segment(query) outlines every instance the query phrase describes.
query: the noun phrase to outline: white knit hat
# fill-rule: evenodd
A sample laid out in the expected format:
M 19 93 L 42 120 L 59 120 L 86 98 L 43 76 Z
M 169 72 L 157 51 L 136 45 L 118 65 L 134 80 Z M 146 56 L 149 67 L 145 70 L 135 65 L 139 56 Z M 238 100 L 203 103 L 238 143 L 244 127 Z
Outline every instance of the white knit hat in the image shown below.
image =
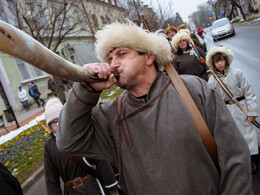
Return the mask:
M 218 47 L 214 46 L 216 47 L 212 47 L 208 52 L 206 56 L 206 60 L 209 66 L 210 65 L 212 67 L 213 67 L 213 63 L 212 58 L 215 54 L 220 53 L 224 56 L 227 57 L 229 65 L 232 63 L 234 54 L 233 53 L 233 52 L 225 47 L 221 46 Z
M 47 126 L 50 128 L 49 123 L 53 121 L 55 119 L 59 118 L 59 115 L 61 110 L 63 106 L 59 99 L 57 98 L 53 98 L 48 100 L 45 106 L 45 117 Z
M 173 38 L 171 43 L 174 50 L 176 51 L 178 50 L 178 46 L 181 40 L 185 40 L 189 43 L 188 44 L 192 42 L 192 40 L 190 36 L 187 32 L 188 31 L 181 31 L 183 32 L 178 32 Z
M 143 52 L 149 54 L 153 54 L 156 56 L 155 61 L 157 62 L 159 70 L 163 70 L 163 67 L 169 63 L 171 59 L 171 48 L 169 43 L 165 34 L 158 31 L 156 32 L 149 32 L 139 27 L 132 22 L 128 21 L 124 23 L 117 22 L 107 25 L 101 30 L 97 31 L 95 35 L 96 39 L 96 44 L 95 44 L 97 56 L 100 61 L 104 62 L 109 63 L 108 56 L 111 51 L 117 47 L 126 47 L 130 48 L 139 52 Z

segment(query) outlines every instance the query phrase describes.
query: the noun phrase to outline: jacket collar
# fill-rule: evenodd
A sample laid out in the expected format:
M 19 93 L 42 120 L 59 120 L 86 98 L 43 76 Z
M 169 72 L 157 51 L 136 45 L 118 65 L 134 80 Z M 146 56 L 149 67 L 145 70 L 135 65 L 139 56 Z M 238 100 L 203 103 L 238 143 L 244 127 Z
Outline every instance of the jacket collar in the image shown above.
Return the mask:
M 216 72 L 219 77 L 225 77 L 223 78 L 227 77 L 227 76 L 231 69 L 229 68 L 231 67 L 227 67 L 224 69 L 224 73 L 221 73 L 217 71 Z
M 154 80 L 149 89 L 148 92 L 147 96 L 148 102 L 156 97 L 162 90 L 169 81 L 169 77 L 167 76 L 165 72 L 158 71 L 157 75 Z M 136 98 L 136 97 L 131 94 L 127 92 L 126 94 L 127 100 L 130 104 L 137 105 L 141 105 L 145 103 L 144 100 Z

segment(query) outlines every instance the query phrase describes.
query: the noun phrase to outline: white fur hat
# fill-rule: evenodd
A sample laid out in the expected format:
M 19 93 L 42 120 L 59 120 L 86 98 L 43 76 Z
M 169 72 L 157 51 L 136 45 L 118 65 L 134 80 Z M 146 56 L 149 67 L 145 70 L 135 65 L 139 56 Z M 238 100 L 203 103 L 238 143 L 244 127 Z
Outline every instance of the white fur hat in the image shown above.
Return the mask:
M 180 34 L 182 32 L 189 34 L 187 35 L 191 35 L 191 31 L 188 29 L 181 29 L 179 30 Z
M 63 106 L 59 99 L 57 98 L 53 98 L 48 100 L 45 106 L 45 117 L 47 126 L 50 127 L 49 124 L 51 122 L 55 119 L 59 118 L 59 115 L 61 110 Z
M 164 33 L 156 32 L 149 32 L 139 27 L 132 22 L 128 21 L 124 23 L 117 22 L 107 25 L 101 30 L 97 31 L 95 35 L 96 39 L 96 50 L 97 56 L 100 61 L 108 63 L 108 56 L 110 51 L 117 47 L 127 47 L 135 50 L 139 52 L 144 52 L 148 54 L 153 54 L 156 56 L 155 60 L 158 65 L 160 70 L 163 70 L 163 66 L 170 62 L 171 58 L 171 48 L 169 43 Z
M 188 44 L 192 42 L 190 35 L 186 32 L 188 31 L 181 31 L 183 32 L 178 32 L 173 38 L 171 43 L 174 50 L 176 51 L 178 50 L 178 46 L 181 40 L 185 40 L 189 43 Z
M 223 54 L 222 55 L 227 57 L 229 64 L 229 66 L 232 62 L 233 58 L 234 55 L 232 51 L 222 46 L 218 46 L 220 47 L 212 47 L 208 52 L 206 56 L 206 58 L 207 64 L 211 66 L 212 68 L 213 66 L 212 58 L 215 54 L 219 53 Z

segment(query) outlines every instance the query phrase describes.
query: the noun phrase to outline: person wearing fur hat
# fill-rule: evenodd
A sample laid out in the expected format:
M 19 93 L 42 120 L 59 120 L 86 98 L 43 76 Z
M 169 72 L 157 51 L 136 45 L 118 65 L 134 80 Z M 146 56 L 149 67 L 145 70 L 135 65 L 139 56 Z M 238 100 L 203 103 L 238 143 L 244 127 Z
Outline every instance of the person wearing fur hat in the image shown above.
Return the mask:
M 180 33 L 183 32 L 187 33 L 191 38 L 193 42 L 193 46 L 194 45 L 200 48 L 205 52 L 207 51 L 206 46 L 205 44 L 205 46 L 201 44 L 196 35 L 193 33 L 188 29 L 180 29 L 179 31 Z
M 109 192 L 105 194 L 110 194 L 117 195 L 117 183 L 112 166 L 108 162 L 104 161 L 96 160 L 90 160 L 83 157 L 81 161 L 75 161 L 75 157 L 66 154 L 66 153 L 58 151 L 55 139 L 52 137 L 45 141 L 44 148 L 44 159 L 45 179 L 47 191 L 48 195 L 62 195 L 60 194 L 69 195 L 100 195 L 104 195 L 104 191 Z M 51 98 L 46 104 L 45 109 L 45 113 L 46 123 L 49 129 L 53 130 L 56 134 L 58 126 L 59 114 L 63 106 L 58 98 Z M 60 184 L 60 176 L 64 183 L 64 194 L 62 191 Z M 82 167 L 82 166 L 77 165 L 82 162 L 86 162 L 87 166 Z M 101 189 L 100 183 L 103 183 L 105 187 Z M 94 167 L 96 167 L 95 174 L 93 170 L 90 170 Z M 101 176 L 96 178 L 92 175 L 97 175 L 98 174 Z
M 197 47 L 195 49 L 191 47 L 190 43 L 192 42 L 191 37 L 185 32 L 180 32 L 176 34 L 171 43 L 173 48 L 176 52 L 173 61 L 173 65 L 178 73 L 179 75 L 185 74 L 194 75 L 199 77 L 205 80 L 206 81 L 208 80 L 207 75 L 208 68 L 207 68 L 205 64 L 200 62 L 200 56 L 205 59 L 206 54 L 203 50 L 196 46 L 193 47 Z M 194 50 L 197 49 L 198 53 Z
M 251 155 L 252 173 L 256 173 L 258 170 L 258 161 L 259 145 L 255 128 L 252 122 L 255 121 L 257 116 L 259 116 L 258 111 L 257 97 L 253 90 L 251 85 L 244 73 L 239 69 L 235 69 L 230 67 L 233 59 L 233 52 L 225 47 L 212 47 L 207 55 L 207 62 L 213 69 L 213 70 L 219 77 L 227 87 L 232 94 L 237 98 L 239 102 L 248 112 L 248 116 L 246 116 L 238 106 L 232 101 L 230 101 L 230 97 L 225 93 L 217 82 L 214 77 L 210 77 L 209 83 L 215 87 L 224 100 L 232 115 L 241 133 L 245 139 L 248 145 Z
M 180 26 L 179 24 L 178 31 L 179 32 L 184 32 L 188 33 L 191 37 L 192 40 L 194 41 L 195 40 L 199 41 L 197 37 L 194 33 L 189 30 L 186 24 L 181 24 Z M 194 43 L 197 47 L 199 45 L 196 45 L 195 41 Z
M 174 37 L 177 32 L 177 28 L 174 26 L 170 26 L 166 28 L 165 28 L 164 32 L 167 36 L 169 41 L 170 40 L 171 41 L 173 37 Z
M 236 126 L 226 106 L 219 95 L 205 82 L 197 77 L 189 75 L 181 75 L 182 78 L 209 127 L 217 145 L 220 170 L 220 174 L 208 153 L 186 107 L 177 93 L 168 76 L 163 70 L 164 66 L 171 61 L 171 48 L 164 34 L 159 32 L 148 32 L 129 21 L 122 23 L 118 22 L 106 25 L 102 30 L 97 31 L 95 49 L 100 62 L 83 65 L 84 67 L 93 71 L 104 80 L 91 83 L 85 83 L 75 82 L 73 88 L 69 93 L 67 101 L 60 114 L 57 138 L 57 145 L 60 150 L 73 154 L 81 155 L 85 154 L 90 158 L 97 158 L 107 160 L 115 165 L 119 172 L 119 184 L 124 194 L 252 194 L 252 187 L 250 171 L 250 160 L 248 155 L 248 148 L 245 141 Z M 114 100 L 99 101 L 101 92 L 115 84 L 126 91 Z

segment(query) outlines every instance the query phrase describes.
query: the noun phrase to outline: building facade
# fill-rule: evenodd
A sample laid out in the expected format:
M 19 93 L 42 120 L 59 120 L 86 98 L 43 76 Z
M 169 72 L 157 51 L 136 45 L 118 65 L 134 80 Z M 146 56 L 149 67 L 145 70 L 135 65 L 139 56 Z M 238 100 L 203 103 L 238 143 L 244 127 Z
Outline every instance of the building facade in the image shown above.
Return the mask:
M 260 9 L 260 0 L 251 0 L 252 5 L 254 10 L 256 10 L 254 11 L 259 13 Z
M 116 0 L 41 0 L 0 0 L 0 19 L 28 33 L 34 38 L 42 43 L 51 50 L 68 60 L 80 65 L 88 63 L 96 60 L 93 43 L 95 32 L 106 24 L 123 19 L 126 17 L 124 8 L 119 7 Z M 0 116 L 10 105 L 14 111 L 23 109 L 17 94 L 20 84 L 28 93 L 28 84 L 33 81 L 38 87 L 42 98 L 46 99 L 49 92 L 47 85 L 47 81 L 48 73 L 45 72 L 19 59 L 13 57 L 4 53 L 0 52 Z M 28 95 L 30 104 L 34 104 L 33 99 Z M 39 26 L 43 27 L 37 32 Z M 54 40 L 50 43 L 50 37 Z M 22 19 L 26 17 L 28 21 Z M 43 34 L 47 32 L 53 34 Z M 60 40 L 61 33 L 63 37 Z M 29 29 L 35 27 L 35 29 Z M 85 56 L 89 56 L 87 59 Z

